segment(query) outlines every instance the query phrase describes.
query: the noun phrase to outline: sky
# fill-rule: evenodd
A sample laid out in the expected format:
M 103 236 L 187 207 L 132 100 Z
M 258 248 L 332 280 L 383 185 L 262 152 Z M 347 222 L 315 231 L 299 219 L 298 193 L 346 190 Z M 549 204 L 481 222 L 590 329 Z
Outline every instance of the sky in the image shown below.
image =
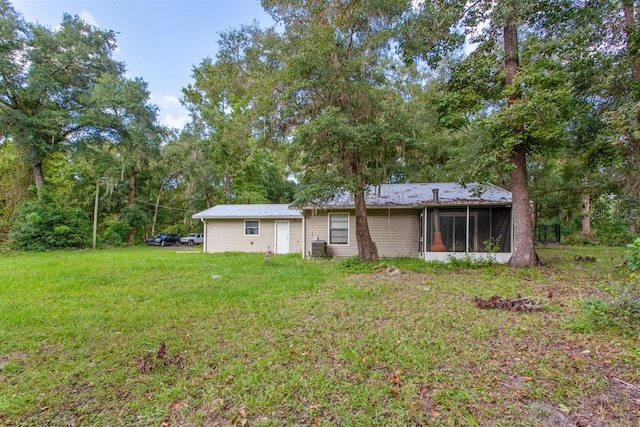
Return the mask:
M 181 89 L 192 82 L 192 69 L 208 57 L 215 58 L 219 33 L 257 21 L 263 26 L 272 24 L 270 17 L 263 11 L 259 0 L 10 0 L 16 10 L 28 21 L 54 28 L 61 23 L 64 12 L 79 16 L 89 23 L 103 30 L 113 30 L 116 34 L 118 47 L 113 58 L 126 64 L 128 78 L 140 77 L 148 83 L 152 103 L 159 107 L 159 120 L 163 125 L 180 129 L 189 121 L 187 110 L 180 104 Z

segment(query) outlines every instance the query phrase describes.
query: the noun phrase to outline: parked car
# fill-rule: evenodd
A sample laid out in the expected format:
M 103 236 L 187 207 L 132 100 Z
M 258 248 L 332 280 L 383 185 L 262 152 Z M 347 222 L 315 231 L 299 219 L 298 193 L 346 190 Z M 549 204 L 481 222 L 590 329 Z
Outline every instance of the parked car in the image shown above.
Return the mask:
M 180 245 L 181 241 L 181 237 L 179 235 L 171 233 L 162 233 L 154 236 L 146 241 L 146 245 L 162 246 L 175 245 Z
M 181 238 L 181 242 L 182 244 L 186 244 L 191 246 L 199 244 L 203 244 L 204 240 L 204 238 L 203 234 L 200 234 L 192 233 L 187 236 Z

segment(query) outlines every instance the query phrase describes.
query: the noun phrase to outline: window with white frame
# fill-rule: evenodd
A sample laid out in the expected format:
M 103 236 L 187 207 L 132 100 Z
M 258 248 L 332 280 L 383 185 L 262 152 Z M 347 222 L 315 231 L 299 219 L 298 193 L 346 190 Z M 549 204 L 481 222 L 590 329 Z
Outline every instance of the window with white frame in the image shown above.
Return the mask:
M 259 236 L 260 234 L 260 221 L 256 220 L 245 220 L 244 223 L 244 232 L 245 236 Z
M 329 215 L 329 244 L 336 245 L 348 245 L 349 225 L 349 213 L 333 213 Z

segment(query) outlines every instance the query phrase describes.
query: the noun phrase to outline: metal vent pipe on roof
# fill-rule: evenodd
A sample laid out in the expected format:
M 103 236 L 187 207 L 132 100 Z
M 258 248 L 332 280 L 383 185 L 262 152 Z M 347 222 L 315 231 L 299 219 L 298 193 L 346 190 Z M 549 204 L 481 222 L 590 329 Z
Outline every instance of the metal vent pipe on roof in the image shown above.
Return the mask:
M 432 188 L 433 196 L 433 201 L 435 204 L 439 204 L 440 203 L 439 196 L 439 190 L 438 188 L 434 188 L 433 190 Z

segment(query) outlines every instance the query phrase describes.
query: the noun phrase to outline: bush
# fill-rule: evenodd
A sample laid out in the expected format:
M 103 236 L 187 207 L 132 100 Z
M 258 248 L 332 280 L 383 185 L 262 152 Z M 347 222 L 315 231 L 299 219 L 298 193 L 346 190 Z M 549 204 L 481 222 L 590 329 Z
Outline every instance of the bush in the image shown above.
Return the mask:
M 107 222 L 107 227 L 101 237 L 102 243 L 112 246 L 120 246 L 126 244 L 128 240 L 128 236 L 130 227 L 126 222 L 114 219 Z
M 9 233 L 10 244 L 13 249 L 40 251 L 53 249 L 72 248 L 82 248 L 89 245 L 91 233 L 91 220 L 80 208 L 58 206 L 49 196 L 44 195 L 40 200 L 28 202 L 18 207 L 15 221 Z
M 640 238 L 636 238 L 633 243 L 628 245 L 628 255 L 626 263 L 631 273 L 628 281 L 617 287 L 608 290 L 612 298 L 606 301 L 599 299 L 588 299 L 584 301 L 582 306 L 583 318 L 573 325 L 578 330 L 589 331 L 605 327 L 614 327 L 626 332 L 637 333 L 640 329 L 640 292 L 639 288 L 640 273 L 635 273 L 640 270 Z
M 594 236 L 586 236 L 581 233 L 583 232 L 577 232 L 563 237 L 561 237 L 561 244 L 566 245 L 598 245 L 598 239 Z
M 627 245 L 627 255 L 626 264 L 629 269 L 633 272 L 640 270 L 640 236 L 634 240 L 634 242 Z

